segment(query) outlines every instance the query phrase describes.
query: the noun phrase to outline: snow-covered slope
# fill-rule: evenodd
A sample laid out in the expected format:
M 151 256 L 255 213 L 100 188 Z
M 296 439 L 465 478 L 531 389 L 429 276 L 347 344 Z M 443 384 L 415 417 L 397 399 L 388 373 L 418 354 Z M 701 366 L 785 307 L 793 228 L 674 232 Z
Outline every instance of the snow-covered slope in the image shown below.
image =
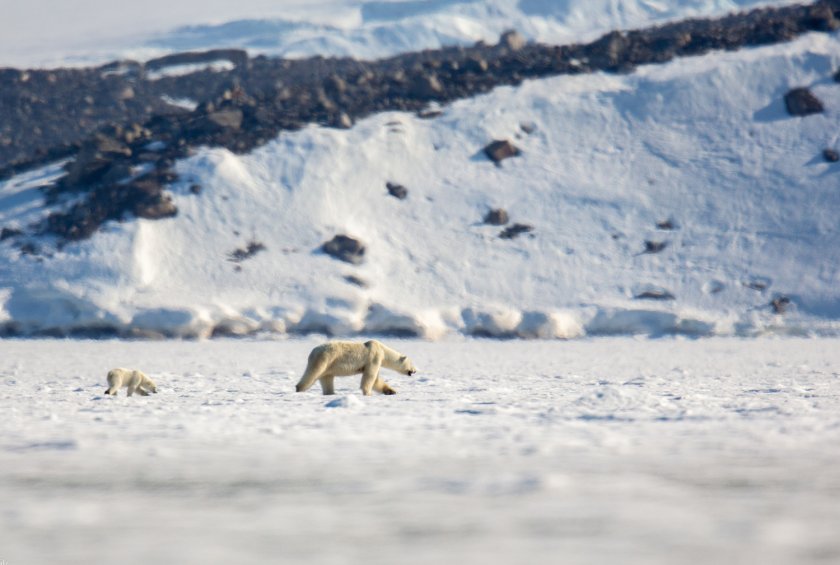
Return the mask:
M 430 0 L 244 0 L 236 2 L 218 0 L 184 1 L 148 0 L 142 3 L 130 4 L 99 0 L 59 3 L 48 0 L 33 0 L 4 7 L 4 18 L 0 20 L 0 66 L 50 66 L 94 64 L 121 58 L 149 59 L 169 52 L 220 47 L 243 47 L 254 53 L 295 57 L 315 55 L 341 55 L 372 58 L 445 45 L 470 44 L 480 40 L 494 42 L 505 29 L 515 28 L 528 38 L 555 44 L 590 39 L 613 29 L 625 29 L 683 17 L 712 16 L 757 6 L 794 3 L 787 0 L 680 0 L 665 2 L 654 0 Z
M 314 127 L 282 136 L 248 155 L 238 156 L 221 149 L 205 149 L 177 166 L 183 180 L 173 188 L 179 215 L 171 220 L 116 222 L 90 240 L 57 249 L 42 241 L 47 258 L 22 254 L 8 242 L 0 243 L 0 323 L 14 324 L 22 332 L 103 327 L 193 336 L 218 331 L 241 334 L 254 331 L 351 333 L 401 332 L 435 338 L 448 332 L 569 338 L 585 334 L 683 332 L 700 335 L 770 331 L 835 332 L 840 325 L 839 165 L 824 162 L 822 149 L 836 146 L 840 88 L 831 78 L 840 57 L 840 39 L 817 33 L 790 44 L 679 60 L 620 76 L 600 74 L 535 81 L 453 104 L 434 120 L 398 113 L 378 114 L 345 131 Z M 26 225 L 42 215 L 35 187 L 59 165 L 0 184 L 0 226 Z M 810 86 L 827 107 L 824 114 L 794 119 L 784 111 L 783 94 L 793 86 Z M 357 237 L 368 247 L 363 265 L 338 262 L 318 250 L 337 233 Z M 501 228 L 482 224 L 486 211 L 503 206 L 514 222 L 532 225 L 535 231 L 510 240 L 499 238 Z M 491 139 L 511 139 L 523 152 L 496 167 L 480 151 Z M 266 249 L 236 264 L 230 255 L 250 242 L 262 243 Z M 792 301 L 785 315 L 774 314 L 768 304 L 780 294 Z M 385 186 L 390 180 L 408 187 L 405 201 L 389 196 Z M 660 253 L 643 253 L 646 241 L 667 244 Z M 672 293 L 674 300 L 639 299 L 646 293 Z M 669 219 L 674 229 L 656 227 Z

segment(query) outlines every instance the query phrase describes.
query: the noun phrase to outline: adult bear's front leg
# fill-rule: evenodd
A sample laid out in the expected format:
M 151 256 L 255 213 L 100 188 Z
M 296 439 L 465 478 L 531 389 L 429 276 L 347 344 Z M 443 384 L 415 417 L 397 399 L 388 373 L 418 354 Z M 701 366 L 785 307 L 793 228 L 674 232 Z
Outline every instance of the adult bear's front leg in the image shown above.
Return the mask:
M 369 396 L 378 377 L 381 364 L 381 360 L 372 360 L 364 369 L 361 384 L 362 391 L 365 396 Z
M 386 395 L 393 395 L 397 392 L 387 384 L 381 377 L 377 377 L 377 378 L 373 386 L 373 390 Z

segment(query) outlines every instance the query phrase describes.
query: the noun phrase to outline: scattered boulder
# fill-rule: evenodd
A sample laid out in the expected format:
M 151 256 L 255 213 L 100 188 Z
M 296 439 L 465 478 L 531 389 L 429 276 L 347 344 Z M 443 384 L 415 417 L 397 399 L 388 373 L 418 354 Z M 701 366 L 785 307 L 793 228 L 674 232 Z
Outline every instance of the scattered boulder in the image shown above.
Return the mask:
M 520 155 L 521 151 L 508 140 L 494 140 L 482 149 L 488 158 L 498 165 L 504 159 Z
M 771 280 L 767 278 L 763 277 L 755 277 L 743 282 L 743 286 L 749 289 L 757 291 L 762 292 L 768 288 L 771 284 Z
M 209 113 L 206 117 L 206 125 L 227 129 L 237 130 L 241 127 L 243 120 L 243 113 L 241 109 L 237 108 L 228 108 Z
M 386 187 L 389 194 L 390 195 L 398 199 L 403 200 L 407 198 L 408 194 L 408 189 L 404 186 L 400 184 L 391 182 L 387 182 Z
M 10 238 L 18 236 L 23 234 L 22 230 L 14 228 L 3 227 L 0 231 L 0 242 Z
M 100 181 L 115 167 L 121 167 L 120 159 L 132 156 L 132 150 L 124 143 L 118 139 L 99 132 L 82 145 L 73 162 L 67 166 L 67 174 L 61 181 L 62 186 L 74 186 L 92 184 Z M 108 175 L 111 177 L 118 176 L 121 171 Z
M 423 119 L 433 119 L 439 117 L 443 115 L 443 111 L 436 109 L 426 109 L 420 111 L 416 114 L 418 118 Z
M 368 283 L 363 279 L 354 275 L 347 275 L 343 277 L 345 281 L 351 284 L 360 288 L 368 288 Z
M 537 128 L 536 124 L 533 122 L 520 122 L 520 128 L 525 134 L 529 135 L 535 132 Z
M 247 243 L 246 248 L 238 248 L 228 254 L 228 260 L 232 262 L 239 263 L 254 256 L 255 255 L 260 252 L 266 250 L 266 246 L 260 242 L 253 240 Z
M 506 48 L 511 51 L 519 51 L 526 45 L 526 41 L 524 37 L 515 30 L 508 30 L 501 35 L 498 45 Z
M 484 223 L 490 225 L 499 226 L 507 224 L 509 221 L 509 216 L 506 210 L 501 208 L 496 209 L 492 209 L 488 211 L 483 220 Z
M 190 193 L 194 195 L 198 195 L 202 192 L 203 188 L 200 184 L 191 184 L 189 188 Z
M 530 225 L 518 223 L 516 223 L 508 227 L 499 234 L 500 239 L 513 239 L 525 233 L 529 233 L 533 231 L 534 227 Z
M 675 298 L 674 294 L 665 289 L 649 289 L 635 295 L 634 298 L 640 300 L 658 300 L 663 301 L 674 300 Z
M 825 148 L 822 153 L 824 158 L 827 162 L 836 162 L 840 161 L 840 154 L 835 150 L 831 148 Z
M 790 115 L 800 117 L 823 112 L 824 110 L 824 105 L 809 89 L 802 87 L 792 89 L 785 95 L 784 99 L 787 110 Z
M 667 248 L 668 242 L 646 240 L 644 243 L 645 250 L 641 253 L 646 254 L 655 254 L 660 252 Z
M 443 86 L 435 73 L 418 73 L 413 79 L 410 86 L 410 94 L 414 97 L 422 99 L 433 99 L 439 97 L 444 91 Z
M 665 220 L 656 222 L 656 228 L 662 230 L 667 231 L 676 230 L 676 223 L 670 218 Z
M 321 250 L 328 255 L 336 259 L 356 265 L 363 263 L 366 248 L 360 241 L 345 235 L 336 235 L 333 239 L 323 244 Z

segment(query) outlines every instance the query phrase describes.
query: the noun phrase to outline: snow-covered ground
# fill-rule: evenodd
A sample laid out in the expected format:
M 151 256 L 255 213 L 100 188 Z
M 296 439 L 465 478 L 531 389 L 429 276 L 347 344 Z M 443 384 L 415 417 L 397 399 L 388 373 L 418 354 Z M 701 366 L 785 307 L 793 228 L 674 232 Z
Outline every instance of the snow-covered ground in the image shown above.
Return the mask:
M 0 28 L 0 66 L 32 67 L 98 64 L 125 57 L 144 60 L 171 52 L 219 47 L 242 47 L 253 53 L 298 57 L 315 55 L 375 58 L 407 51 L 485 41 L 494 42 L 505 29 L 515 28 L 530 39 L 552 43 L 587 40 L 614 29 L 627 29 L 684 17 L 709 17 L 760 6 L 796 3 L 788 0 L 542 0 L 241 0 L 234 2 L 226 0 L 147 0 L 141 3 L 116 3 L 109 0 L 76 0 L 67 3 L 48 0 L 4 3 Z
M 362 397 L 355 377 L 337 381 L 337 396 L 293 392 L 308 352 L 318 338 L 282 341 L 127 342 L 0 340 L 0 561 L 7 563 L 299 563 L 466 564 L 557 563 L 694 564 L 698 563 L 829 564 L 840 558 L 840 342 L 836 339 L 605 339 L 564 342 L 468 340 L 387 342 L 412 358 L 421 371 L 413 377 L 390 375 L 399 395 Z M 104 397 L 106 370 L 117 365 L 142 368 L 158 382 L 160 393 L 147 397 Z
M 561 337 L 623 333 L 725 335 L 837 333 L 840 316 L 840 253 L 838 164 L 824 161 L 822 150 L 837 147 L 840 85 L 831 79 L 840 62 L 840 37 L 813 33 L 793 43 L 682 59 L 623 75 L 562 76 L 504 88 L 444 107 L 442 116 L 429 120 L 394 112 L 375 115 L 344 131 L 314 126 L 285 134 L 245 156 L 207 148 L 176 165 L 182 180 L 172 188 L 180 215 L 170 220 L 113 222 L 90 240 L 57 249 L 41 240 L 42 256 L 24 255 L 10 240 L 0 243 L 0 323 L 15 324 L 21 332 L 109 327 L 201 337 L 215 330 L 235 333 L 328 331 L 336 335 L 399 331 L 430 338 L 452 333 Z M 61 171 L 57 165 L 0 183 L 0 226 L 24 228 L 46 215 L 38 186 Z M 361 266 L 337 261 L 318 251 L 321 245 L 339 233 L 359 238 L 368 249 Z M 803 119 L 787 116 L 782 96 L 794 86 L 810 86 L 827 110 Z M 483 216 L 493 207 L 505 207 L 513 222 L 531 225 L 535 231 L 512 240 L 499 239 L 501 228 L 482 224 Z M 495 167 L 480 151 L 490 140 L 508 138 L 523 152 Z M 266 248 L 238 264 L 229 258 L 250 242 Z M 405 201 L 387 195 L 386 182 L 402 183 L 409 191 Z M 791 301 L 786 314 L 774 315 L 769 303 L 779 296 Z M 660 253 L 644 253 L 645 241 L 666 246 Z M 658 293 L 673 300 L 638 299 Z M 198 196 L 189 190 L 195 183 L 204 189 Z

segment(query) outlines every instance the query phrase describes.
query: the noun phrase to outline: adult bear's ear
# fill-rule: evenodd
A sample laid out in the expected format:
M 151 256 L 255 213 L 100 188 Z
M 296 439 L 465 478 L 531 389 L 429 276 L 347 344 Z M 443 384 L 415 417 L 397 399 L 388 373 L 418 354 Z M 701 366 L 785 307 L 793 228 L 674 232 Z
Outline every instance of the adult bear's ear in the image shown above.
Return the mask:
M 408 357 L 404 355 L 400 357 L 399 360 L 400 363 L 404 362 L 407 358 Z

